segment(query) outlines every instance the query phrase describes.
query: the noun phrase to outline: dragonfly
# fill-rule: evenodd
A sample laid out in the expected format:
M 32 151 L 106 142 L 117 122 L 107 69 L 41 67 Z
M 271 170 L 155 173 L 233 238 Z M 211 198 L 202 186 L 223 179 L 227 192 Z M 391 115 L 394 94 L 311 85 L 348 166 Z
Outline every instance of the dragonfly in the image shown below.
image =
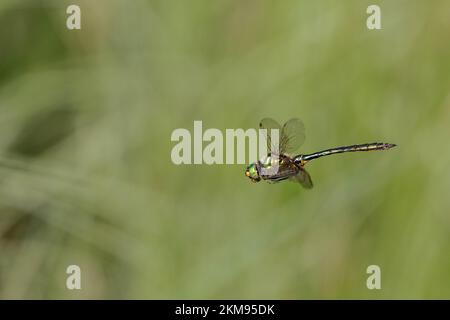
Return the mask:
M 259 127 L 267 131 L 266 139 L 268 154 L 262 159 L 250 164 L 246 169 L 245 174 L 253 182 L 258 182 L 262 180 L 272 183 L 288 180 L 301 184 L 304 188 L 310 189 L 314 186 L 311 177 L 304 167 L 308 163 L 313 160 L 323 157 L 340 153 L 365 151 L 386 150 L 393 148 L 396 144 L 378 142 L 337 147 L 316 152 L 309 154 L 297 154 L 299 149 L 305 141 L 305 128 L 303 122 L 297 118 L 289 119 L 282 127 L 278 122 L 271 118 L 265 118 L 260 121 Z M 272 137 L 277 136 L 272 134 L 272 130 L 276 130 L 279 138 L 272 142 Z

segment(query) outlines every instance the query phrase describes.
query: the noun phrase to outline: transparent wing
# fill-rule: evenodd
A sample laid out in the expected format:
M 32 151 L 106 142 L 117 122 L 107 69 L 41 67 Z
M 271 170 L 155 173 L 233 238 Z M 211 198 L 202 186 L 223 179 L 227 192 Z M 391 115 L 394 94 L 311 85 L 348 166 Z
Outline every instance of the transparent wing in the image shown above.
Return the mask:
M 313 184 L 311 178 L 309 174 L 305 169 L 301 169 L 298 173 L 297 175 L 291 177 L 290 179 L 291 181 L 300 183 L 303 187 L 307 189 L 311 189 L 313 186 Z
M 280 140 L 280 152 L 289 154 L 294 155 L 305 141 L 305 128 L 303 123 L 300 119 L 296 118 L 292 118 L 284 124 L 281 131 Z
M 267 133 L 266 140 L 268 153 L 274 150 L 279 150 L 281 154 L 281 151 L 279 147 L 279 141 L 272 141 L 271 138 L 271 130 L 275 129 L 278 130 L 278 134 L 280 137 L 282 133 L 282 129 L 280 124 L 278 122 L 271 118 L 265 118 L 260 121 L 259 127 L 262 129 L 267 129 Z M 281 141 L 281 136 L 280 138 L 279 140 Z

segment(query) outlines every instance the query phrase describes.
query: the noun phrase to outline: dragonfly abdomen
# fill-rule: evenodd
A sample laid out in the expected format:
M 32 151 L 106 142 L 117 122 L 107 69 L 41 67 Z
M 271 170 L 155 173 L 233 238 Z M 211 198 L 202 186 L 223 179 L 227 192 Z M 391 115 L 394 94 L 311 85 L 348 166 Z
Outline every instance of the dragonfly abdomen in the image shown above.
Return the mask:
M 361 144 L 346 146 L 328 149 L 311 154 L 298 156 L 295 158 L 295 162 L 301 162 L 301 161 L 305 162 L 325 156 L 339 153 L 350 152 L 367 151 L 382 150 L 386 150 L 396 146 L 395 144 L 374 142 L 376 143 Z

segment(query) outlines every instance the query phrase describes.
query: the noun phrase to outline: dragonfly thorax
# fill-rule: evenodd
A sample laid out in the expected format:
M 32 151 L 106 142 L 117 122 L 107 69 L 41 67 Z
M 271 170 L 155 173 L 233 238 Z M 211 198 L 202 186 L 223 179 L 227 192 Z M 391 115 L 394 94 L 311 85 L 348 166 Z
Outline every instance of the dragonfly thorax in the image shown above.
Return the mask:
M 271 168 L 280 164 L 280 158 L 277 156 L 276 156 L 269 154 L 268 156 L 263 158 L 259 163 L 261 168 L 263 169 L 270 170 Z

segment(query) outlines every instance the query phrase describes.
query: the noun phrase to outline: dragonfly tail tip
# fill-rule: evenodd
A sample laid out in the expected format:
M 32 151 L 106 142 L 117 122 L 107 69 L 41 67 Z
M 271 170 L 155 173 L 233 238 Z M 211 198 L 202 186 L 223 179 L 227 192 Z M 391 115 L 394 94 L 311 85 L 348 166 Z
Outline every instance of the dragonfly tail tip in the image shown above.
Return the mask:
M 386 143 L 385 145 L 387 150 L 388 149 L 398 146 L 397 145 L 397 144 Z

